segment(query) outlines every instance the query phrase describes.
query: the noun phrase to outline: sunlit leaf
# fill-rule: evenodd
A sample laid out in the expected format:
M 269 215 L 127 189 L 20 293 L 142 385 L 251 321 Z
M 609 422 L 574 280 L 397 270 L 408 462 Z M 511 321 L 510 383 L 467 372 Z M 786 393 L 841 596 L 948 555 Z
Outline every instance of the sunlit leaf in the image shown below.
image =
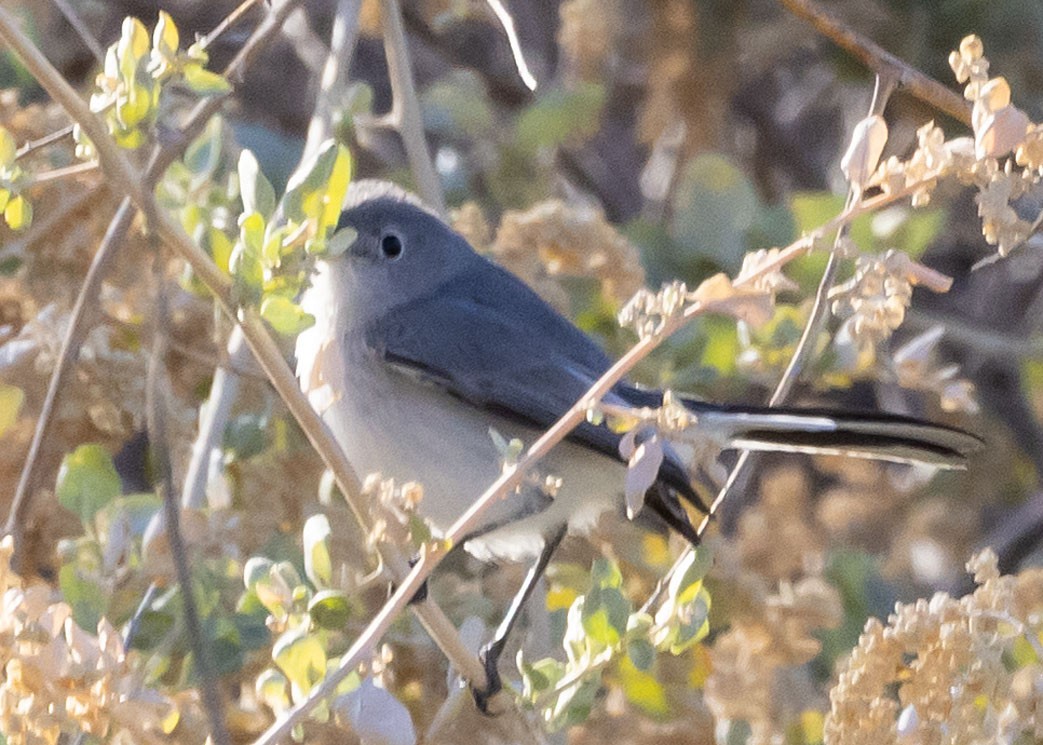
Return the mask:
M 351 616 L 351 605 L 349 599 L 343 592 L 336 590 L 324 590 L 317 593 L 312 599 L 308 607 L 309 614 L 313 622 L 320 628 L 332 630 L 343 630 Z
M 25 395 L 21 388 L 8 384 L 0 382 L 0 438 L 17 422 L 25 399 Z
M 5 127 L 0 127 L 0 168 L 8 167 L 14 162 L 17 151 L 17 142 L 12 134 Z
M 256 678 L 254 686 L 257 698 L 278 713 L 284 711 L 290 707 L 291 703 L 289 693 L 289 680 L 279 671 L 269 667 Z
M 621 687 L 628 700 L 649 714 L 660 716 L 669 713 L 669 707 L 664 689 L 655 676 L 644 669 L 639 669 L 631 660 L 628 655 L 620 659 L 618 670 Z
M 184 81 L 188 88 L 198 95 L 205 96 L 222 94 L 230 91 L 232 87 L 228 80 L 218 73 L 207 70 L 200 64 L 185 64 L 182 70 Z
M 245 213 L 258 213 L 268 220 L 274 212 L 276 201 L 274 189 L 268 180 L 261 171 L 256 158 L 250 150 L 244 149 L 240 156 L 238 164 L 238 171 L 240 190 Z
M 294 687 L 294 699 L 298 701 L 301 695 L 306 695 L 316 683 L 320 682 L 325 676 L 327 664 L 326 652 L 323 645 L 316 635 L 297 630 L 285 633 L 276 641 L 272 653 L 272 659 Z
M 176 55 L 179 47 L 179 32 L 173 19 L 166 11 L 160 10 L 158 20 L 153 32 L 153 48 L 159 52 L 162 56 L 172 58 Z
M 286 336 L 294 336 L 313 325 L 315 321 L 315 317 L 306 312 L 295 302 L 281 295 L 271 295 L 264 298 L 260 308 L 260 315 L 279 333 Z
M 4 209 L 4 218 L 9 227 L 13 230 L 22 230 L 28 228 L 31 224 L 33 216 L 33 212 L 32 205 L 21 195 L 17 195 L 9 200 Z
M 103 507 L 121 494 L 121 484 L 119 476 L 107 451 L 98 444 L 86 444 L 78 447 L 63 459 L 57 478 L 56 495 L 60 504 L 75 513 L 85 522 L 90 520 Z
M 306 521 L 302 532 L 305 572 L 307 576 L 314 586 L 318 588 L 328 587 L 331 581 L 332 573 L 332 564 L 329 552 L 329 543 L 331 535 L 331 528 L 327 517 L 321 513 L 310 516 Z

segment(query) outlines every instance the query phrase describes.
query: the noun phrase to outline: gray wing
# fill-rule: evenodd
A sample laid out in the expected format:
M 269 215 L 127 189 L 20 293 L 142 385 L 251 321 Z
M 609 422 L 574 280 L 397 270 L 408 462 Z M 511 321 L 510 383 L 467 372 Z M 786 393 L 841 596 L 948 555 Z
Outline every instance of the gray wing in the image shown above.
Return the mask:
M 366 330 L 367 345 L 391 364 L 404 366 L 476 407 L 490 409 L 538 426 L 549 426 L 572 406 L 610 365 L 610 360 L 592 340 L 565 320 L 518 280 L 483 259 L 478 271 L 464 273 L 437 288 L 431 295 L 397 306 Z
M 519 280 L 480 257 L 476 267 L 441 285 L 432 295 L 399 305 L 366 330 L 367 345 L 387 362 L 405 368 L 472 405 L 545 429 L 562 416 L 612 364 L 609 358 L 591 339 L 561 316 Z M 619 435 L 605 427 L 583 423 L 572 432 L 570 439 L 618 460 Z M 666 458 L 659 477 L 671 488 L 698 506 L 703 504 L 693 489 L 682 464 L 672 457 Z M 648 504 L 683 534 L 692 537 L 679 506 L 665 488 L 649 494 Z M 608 394 L 604 400 L 625 405 L 627 386 Z

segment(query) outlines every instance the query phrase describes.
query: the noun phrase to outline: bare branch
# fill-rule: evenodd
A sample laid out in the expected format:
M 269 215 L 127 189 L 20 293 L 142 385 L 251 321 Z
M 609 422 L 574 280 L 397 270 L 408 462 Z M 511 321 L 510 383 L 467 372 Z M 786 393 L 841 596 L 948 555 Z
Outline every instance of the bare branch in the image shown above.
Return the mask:
M 899 86 L 917 98 L 966 125 L 971 126 L 971 106 L 962 96 L 888 52 L 871 40 L 851 29 L 834 15 L 828 12 L 812 0 L 780 0 L 781 4 L 793 14 L 811 23 L 816 30 L 860 61 L 865 67 L 881 75 L 890 74 L 898 81 Z
M 530 91 L 535 91 L 537 87 L 537 82 L 530 70 L 524 57 L 514 24 L 513 19 L 501 0 L 487 0 L 487 4 L 496 16 L 507 35 L 512 53 L 520 78 Z
M 425 136 L 421 112 L 413 78 L 401 10 L 398 0 L 380 0 L 381 16 L 384 29 L 384 43 L 393 95 L 393 107 L 391 117 L 401 136 L 420 196 L 442 216 L 447 214 L 443 190 L 432 162 Z

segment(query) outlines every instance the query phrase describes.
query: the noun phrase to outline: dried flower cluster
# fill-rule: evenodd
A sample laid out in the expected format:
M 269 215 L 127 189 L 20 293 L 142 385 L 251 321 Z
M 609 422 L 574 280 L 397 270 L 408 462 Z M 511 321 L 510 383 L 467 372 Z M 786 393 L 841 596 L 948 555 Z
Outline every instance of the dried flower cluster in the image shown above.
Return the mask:
M 601 79 L 604 67 L 611 61 L 622 25 L 621 11 L 618 0 L 569 0 L 560 5 L 559 12 L 561 23 L 558 34 L 558 44 L 575 67 L 575 71 L 582 80 Z
M 951 175 L 978 189 L 978 209 L 984 236 L 1004 256 L 1031 236 L 1036 218 L 1028 221 L 1019 211 L 1019 200 L 1038 186 L 1043 175 L 1043 125 L 1031 123 L 1025 113 L 1012 104 L 1010 87 L 1003 77 L 988 78 L 989 64 L 980 39 L 972 35 L 963 39 L 958 50 L 951 53 L 949 61 L 958 81 L 965 84 L 965 98 L 973 102 L 973 138 L 963 137 L 946 140 L 943 132 L 931 121 L 918 131 L 918 148 L 906 162 L 892 157 L 883 163 L 867 185 L 880 187 L 885 193 L 911 192 L 914 207 L 926 204 L 939 178 Z
M 848 281 L 831 289 L 829 293 L 833 312 L 837 317 L 845 318 L 853 337 L 864 343 L 874 344 L 887 338 L 903 321 L 912 296 L 912 283 L 906 269 L 910 261 L 905 254 L 893 250 L 878 256 L 859 256 L 856 260 L 854 276 Z
M 1029 569 L 1016 576 L 1000 576 L 995 555 L 989 549 L 975 556 L 967 565 L 979 587 L 961 600 L 939 592 L 929 601 L 922 599 L 913 604 L 899 604 L 885 625 L 871 618 L 831 694 L 832 709 L 825 726 L 825 742 L 848 745 L 892 743 L 960 743 L 1038 741 L 1043 735 L 1043 652 L 1039 640 L 1043 625 L 1043 570 Z
M 596 279 L 600 284 L 602 294 L 616 304 L 621 304 L 643 285 L 644 275 L 637 249 L 628 241 L 596 210 L 552 200 L 538 204 L 523 212 L 509 210 L 503 216 L 490 251 L 497 261 L 522 279 L 554 306 L 567 312 L 569 308 L 569 295 L 559 282 L 564 277 L 587 277 Z
M 0 658 L 3 666 L 3 680 L 0 684 L 0 731 L 12 745 L 32 744 L 53 745 L 62 737 L 82 732 L 101 738 L 119 729 L 158 736 L 163 720 L 170 712 L 170 703 L 158 693 L 140 686 L 135 664 L 129 658 L 120 636 L 106 619 L 99 622 L 97 636 L 87 633 L 73 621 L 69 604 L 51 601 L 55 592 L 45 584 L 27 585 L 8 567 L 14 544 L 9 536 L 0 541 L 0 590 L 4 609 L 0 617 Z

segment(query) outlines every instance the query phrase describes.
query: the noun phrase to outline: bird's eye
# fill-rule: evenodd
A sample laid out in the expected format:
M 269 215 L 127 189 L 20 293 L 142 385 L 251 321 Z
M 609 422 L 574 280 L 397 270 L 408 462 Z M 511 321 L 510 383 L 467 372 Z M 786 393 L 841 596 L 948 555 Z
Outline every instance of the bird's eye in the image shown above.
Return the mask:
M 382 253 L 386 258 L 393 260 L 401 256 L 404 248 L 403 243 L 400 237 L 394 233 L 385 233 L 381 238 L 380 244 Z

